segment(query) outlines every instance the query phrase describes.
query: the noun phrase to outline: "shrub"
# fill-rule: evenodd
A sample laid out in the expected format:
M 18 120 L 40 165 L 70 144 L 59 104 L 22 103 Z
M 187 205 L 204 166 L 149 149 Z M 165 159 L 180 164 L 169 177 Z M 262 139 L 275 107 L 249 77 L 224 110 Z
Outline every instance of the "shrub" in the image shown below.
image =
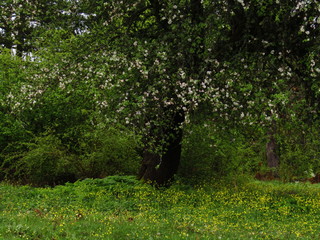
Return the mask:
M 13 148 L 8 145 L 12 144 L 13 146 L 17 144 L 14 144 L 19 141 L 23 142 L 28 141 L 31 137 L 30 133 L 24 128 L 22 123 L 14 118 L 8 114 L 1 113 L 1 107 L 0 109 L 0 180 L 3 180 L 4 176 L 4 172 L 2 171 L 1 166 L 3 164 L 5 151 L 9 151 L 9 147 L 11 149 Z
M 122 174 L 132 175 L 136 174 L 140 163 L 140 157 L 137 150 L 141 144 L 139 138 L 130 131 L 124 128 L 108 127 L 89 132 L 77 137 L 74 142 L 69 141 L 61 142 L 59 134 L 47 133 L 33 139 L 27 142 L 17 142 L 10 144 L 2 154 L 3 161 L 1 165 L 1 171 L 5 178 L 8 180 L 35 185 L 54 185 L 85 178 L 101 178 L 110 175 L 124 175 Z
M 140 146 L 140 140 L 135 134 L 127 129 L 119 127 L 110 127 L 108 128 L 104 128 L 85 135 L 80 144 L 82 155 L 79 156 L 79 162 L 78 169 L 82 178 L 87 177 L 104 177 L 110 175 L 133 175 L 137 172 L 140 162 L 140 157 L 138 153 L 138 150 Z
M 8 154 L 5 154 L 5 159 L 3 165 L 4 171 L 8 180 L 13 180 L 34 185 L 55 185 L 70 180 L 74 180 L 75 173 L 75 169 L 73 165 L 73 160 L 72 156 L 69 156 L 66 150 L 63 146 L 58 138 L 51 134 L 36 137 L 32 142 L 24 143 L 19 143 L 14 147 L 10 146 L 10 150 Z
M 303 179 L 309 178 L 316 174 L 320 172 L 320 142 L 318 138 L 319 134 L 319 130 L 317 128 L 310 126 L 294 126 L 291 128 L 288 127 L 280 132 L 278 136 L 278 140 L 280 144 L 280 167 L 279 171 L 282 178 L 287 181 Z
M 183 143 L 182 161 L 181 164 L 180 175 L 188 177 L 191 175 L 196 179 L 206 178 L 212 176 L 225 176 L 234 174 L 251 173 L 262 159 L 260 151 L 263 149 L 258 141 L 254 142 L 245 138 L 238 130 L 220 130 L 208 124 L 200 123 L 202 124 L 194 124 L 186 127 Z

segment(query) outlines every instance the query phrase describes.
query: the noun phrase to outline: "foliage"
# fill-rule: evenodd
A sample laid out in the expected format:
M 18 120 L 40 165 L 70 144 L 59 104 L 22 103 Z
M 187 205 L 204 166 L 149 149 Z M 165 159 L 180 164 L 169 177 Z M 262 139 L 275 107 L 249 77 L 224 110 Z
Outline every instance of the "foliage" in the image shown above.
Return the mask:
M 8 146 L 3 153 L 4 160 L 2 166 L 2 172 L 7 180 L 17 181 L 23 183 L 28 183 L 34 185 L 53 185 L 65 183 L 65 182 L 88 177 L 103 177 L 114 174 L 135 174 L 137 170 L 140 158 L 137 152 L 139 141 L 135 135 L 124 129 L 110 128 L 85 134 L 79 143 L 77 154 L 73 152 L 74 148 L 68 149 L 56 135 L 51 132 L 34 138 L 31 142 L 19 143 L 12 146 Z
M 140 146 L 140 142 L 138 136 L 124 128 L 117 128 L 109 127 L 109 128 L 85 134 L 80 144 L 80 150 L 82 153 L 76 167 L 81 177 L 103 177 L 115 174 L 124 174 L 128 175 L 136 174 L 141 158 L 138 153 Z
M 25 1 L 5 0 L 0 2 L 0 46 L 11 50 L 18 56 L 23 57 L 32 56 L 31 52 L 37 50 L 37 46 L 34 44 L 39 37 L 39 34 L 51 28 L 62 28 L 66 30 L 70 33 L 75 32 L 81 33 L 85 27 L 81 23 L 86 18 L 78 12 L 76 6 L 78 1 L 52 0 L 48 1 L 42 0 L 29 2 Z
M 196 0 L 184 1 L 170 0 L 130 1 L 92 1 L 84 0 L 18 1 L 6 0 L 1 3 L 0 18 L 0 45 L 7 50 L 1 50 L 0 63 L 0 101 L 1 117 L 0 147 L 7 150 L 16 143 L 33 142 L 40 146 L 24 146 L 20 160 L 28 156 L 40 164 L 44 146 L 52 145 L 79 164 L 77 176 L 104 176 L 112 171 L 129 173 L 135 165 L 124 161 L 131 154 L 134 163 L 137 158 L 131 145 L 134 141 L 130 131 L 141 137 L 141 149 L 165 155 L 178 130 L 184 127 L 204 136 L 185 134 L 185 153 L 191 165 L 212 164 L 208 168 L 223 174 L 234 171 L 253 171 L 262 151 L 257 149 L 267 142 L 267 132 L 276 135 L 282 150 L 280 161 L 285 174 L 301 176 L 304 171 L 318 169 L 318 144 L 311 139 L 299 145 L 301 133 L 291 130 L 296 126 L 318 128 L 319 108 L 319 10 L 319 1 L 287 1 L 269 0 L 235 1 L 231 0 L 205 1 Z M 99 133 L 96 140 L 96 132 L 102 124 L 122 124 L 130 134 L 127 138 L 107 128 L 105 135 Z M 204 112 L 202 122 L 193 126 L 188 126 L 194 115 Z M 52 132 L 53 141 L 49 144 L 39 141 L 48 130 Z M 119 154 L 110 149 L 111 142 L 116 142 L 116 151 L 127 152 Z M 202 127 L 202 123 L 209 125 L 208 135 Z M 287 133 L 295 135 L 285 139 Z M 197 149 L 191 155 L 189 149 Z M 10 154 L 20 154 L 19 150 Z M 113 166 L 102 167 L 106 163 Z
M 183 146 L 182 160 L 179 175 L 189 179 L 191 178 L 197 181 L 202 181 L 211 176 L 219 177 L 237 174 L 252 174 L 258 170 L 258 166 L 261 162 L 264 149 L 261 143 L 247 140 L 237 129 L 220 129 L 212 125 L 208 122 L 194 123 L 186 127 L 185 128 Z
M 47 62 L 29 62 L 13 56 L 5 50 L 1 53 L 1 74 L 0 89 L 1 93 L 0 106 L 3 110 L 0 114 L 0 144 L 1 148 L 0 177 L 38 185 L 53 185 L 67 181 L 74 181 L 75 178 L 96 177 L 106 176 L 110 174 L 133 174 L 137 172 L 139 156 L 136 151 L 138 147 L 138 137 L 125 128 L 113 127 L 114 123 L 104 115 L 95 110 L 94 104 L 96 99 L 94 97 L 97 93 L 91 84 L 80 80 L 69 85 L 64 82 L 55 82 L 55 76 L 49 77 L 45 76 L 49 68 L 54 68 L 61 58 L 52 58 Z M 64 31 L 56 31 L 57 41 L 59 40 Z
M 279 154 L 281 155 L 282 163 L 280 169 L 281 176 L 286 180 L 305 179 L 313 177 L 319 172 L 319 155 L 320 145 L 319 141 L 317 137 L 319 131 L 317 127 L 306 126 L 302 125 L 285 126 L 278 134 L 278 141 L 280 144 Z
M 72 156 L 68 155 L 66 150 L 63 146 L 58 138 L 49 134 L 40 137 L 36 137 L 32 142 L 22 144 L 21 146 L 15 146 L 15 151 L 10 150 L 5 156 L 4 162 L 2 166 L 8 180 L 17 180 L 26 183 L 37 185 L 52 185 L 62 183 L 69 180 L 74 180 L 75 172 L 75 165 L 72 161 Z
M 157 190 L 150 186 L 141 183 L 130 176 L 125 177 L 114 176 L 103 179 L 90 179 L 52 188 L 37 188 L 12 186 L 4 183 L 0 184 L 0 223 L 0 237 L 7 239 L 21 238 L 26 239 L 53 239 L 79 239 L 84 237 L 88 239 L 221 239 L 314 239 L 319 235 L 318 221 L 320 208 L 319 203 L 319 186 L 306 183 L 286 184 L 275 182 L 264 183 L 249 180 L 238 182 L 236 178 L 231 182 L 225 181 L 208 183 L 193 187 L 181 183 L 173 185 L 170 189 Z
M 20 58 L 11 56 L 10 51 L 7 49 L 0 48 L 0 53 L 0 167 L 3 161 L 3 157 L 1 153 L 5 148 L 13 142 L 27 141 L 33 135 L 25 127 L 24 123 L 12 112 L 12 108 L 9 107 L 8 103 L 13 96 L 12 92 L 20 88 L 20 83 L 24 82 L 26 75 L 23 69 L 24 65 Z M 3 180 L 3 173 L 4 172 L 0 171 L 0 179 Z

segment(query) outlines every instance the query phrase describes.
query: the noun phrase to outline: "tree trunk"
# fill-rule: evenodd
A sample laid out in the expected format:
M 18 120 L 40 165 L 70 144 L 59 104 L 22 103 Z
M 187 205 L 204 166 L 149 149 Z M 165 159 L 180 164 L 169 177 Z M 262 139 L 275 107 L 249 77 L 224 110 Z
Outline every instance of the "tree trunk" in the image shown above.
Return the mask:
M 162 155 L 153 152 L 148 149 L 147 148 L 143 154 L 143 158 L 142 163 L 139 174 L 138 173 L 138 178 L 156 185 L 168 185 L 173 179 L 174 175 L 177 171 L 180 163 L 181 153 L 181 149 L 182 133 L 181 124 L 184 120 L 184 114 L 178 113 L 174 115 L 172 127 L 171 125 L 170 128 L 166 129 L 165 134 L 168 136 L 173 136 L 167 141 L 166 148 L 166 152 Z
M 273 168 L 274 169 L 279 167 L 279 158 L 277 152 L 277 145 L 276 140 L 274 136 L 276 132 L 276 124 L 273 120 L 272 122 L 268 133 L 268 141 L 266 145 L 266 149 L 267 165 L 269 168 Z
M 142 163 L 138 177 L 143 180 L 158 185 L 166 185 L 170 183 L 178 169 L 180 163 L 181 153 L 182 130 L 180 125 L 185 121 L 183 111 L 177 111 L 172 115 L 172 124 L 159 131 L 168 136 L 165 146 L 166 152 L 162 155 L 158 154 L 149 149 L 146 149 L 143 155 Z M 202 0 L 190 0 L 190 13 L 192 17 L 192 25 L 197 25 L 202 21 L 203 13 Z M 191 74 L 200 74 L 200 65 L 201 61 L 200 56 L 203 51 L 204 50 L 200 47 L 204 45 L 203 43 L 199 45 L 198 51 L 187 57 L 187 59 L 192 59 L 189 67 Z M 157 0 L 151 0 L 150 2 L 152 5 L 154 14 L 162 30 L 168 31 L 168 26 L 167 21 L 163 21 L 160 14 L 161 6 L 161 1 Z M 196 40 L 196 36 L 200 36 L 203 42 L 204 29 L 199 32 L 195 31 L 194 37 Z M 161 147 L 162 145 L 161 137 L 157 140 L 157 136 L 152 136 L 156 140 L 156 144 Z M 159 132 L 158 130 L 153 132 Z
M 275 139 L 273 136 L 274 135 L 270 135 L 269 141 L 267 142 L 266 147 L 267 162 L 267 166 L 270 168 L 277 168 L 279 165 L 279 158 L 276 152 L 277 146 Z

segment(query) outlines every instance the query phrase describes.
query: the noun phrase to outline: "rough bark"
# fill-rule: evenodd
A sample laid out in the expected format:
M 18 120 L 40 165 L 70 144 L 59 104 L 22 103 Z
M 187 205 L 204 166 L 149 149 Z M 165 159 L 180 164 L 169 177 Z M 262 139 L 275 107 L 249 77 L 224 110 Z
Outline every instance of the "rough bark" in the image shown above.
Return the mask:
M 267 164 L 268 167 L 273 168 L 277 168 L 279 165 L 279 158 L 276 152 L 277 145 L 275 140 L 273 136 L 272 135 L 266 145 Z
M 181 150 L 182 130 L 180 127 L 181 123 L 185 120 L 183 114 L 179 113 L 174 116 L 172 126 L 168 129 L 166 129 L 165 134 L 173 137 L 168 140 L 166 147 L 166 152 L 161 156 L 160 154 L 154 153 L 147 148 L 143 154 L 143 158 L 142 163 L 138 177 L 143 180 L 151 183 L 157 185 L 165 185 L 170 184 L 179 167 L 181 155 Z
M 267 166 L 270 168 L 278 168 L 279 166 L 279 157 L 277 153 L 277 145 L 276 140 L 274 136 L 276 130 L 275 129 L 275 123 L 272 123 L 273 126 L 271 127 L 269 132 L 268 133 L 268 141 L 266 145 L 266 150 Z

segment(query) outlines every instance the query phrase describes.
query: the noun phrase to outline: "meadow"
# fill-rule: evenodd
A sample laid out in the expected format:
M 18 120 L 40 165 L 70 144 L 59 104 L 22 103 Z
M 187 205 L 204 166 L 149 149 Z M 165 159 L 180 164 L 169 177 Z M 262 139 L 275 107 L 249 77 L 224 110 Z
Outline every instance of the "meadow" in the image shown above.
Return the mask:
M 214 180 L 195 185 L 188 185 L 178 181 L 169 188 L 157 189 L 149 185 L 141 183 L 132 176 L 113 176 L 103 179 L 88 179 L 52 188 L 36 188 L 29 186 L 16 186 L 6 183 L 0 183 L 0 239 L 78 239 L 177 239 L 320 239 L 320 188 L 317 184 L 301 183 L 262 182 L 248 179 L 236 180 Z

